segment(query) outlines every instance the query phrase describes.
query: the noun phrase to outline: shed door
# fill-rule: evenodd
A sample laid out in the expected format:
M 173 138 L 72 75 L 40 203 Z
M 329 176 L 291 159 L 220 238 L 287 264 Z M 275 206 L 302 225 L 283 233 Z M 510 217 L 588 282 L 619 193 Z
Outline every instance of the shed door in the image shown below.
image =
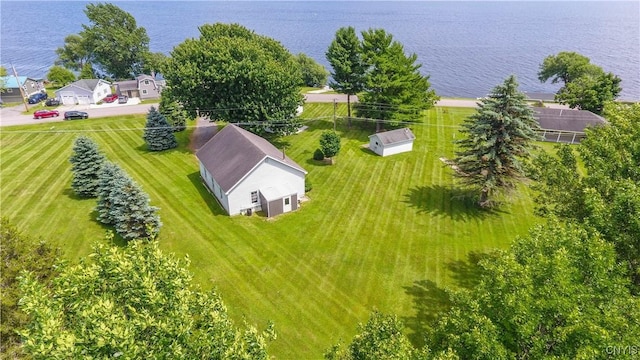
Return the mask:
M 283 212 L 290 212 L 292 209 L 291 201 L 291 197 L 289 196 L 283 198 Z

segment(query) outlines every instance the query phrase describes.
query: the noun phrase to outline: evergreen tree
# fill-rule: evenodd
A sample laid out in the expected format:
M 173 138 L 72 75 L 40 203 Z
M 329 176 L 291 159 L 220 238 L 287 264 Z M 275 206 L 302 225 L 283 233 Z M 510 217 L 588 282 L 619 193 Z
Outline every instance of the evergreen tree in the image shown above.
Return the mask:
M 120 178 L 127 176 L 122 169 L 117 165 L 106 160 L 99 174 L 97 197 L 98 196 L 97 206 L 95 210 L 98 214 L 97 220 L 104 224 L 114 224 L 115 220 L 111 214 L 112 202 L 112 197 L 111 195 L 115 188 Z
M 157 213 L 158 208 L 149 205 L 150 201 L 148 195 L 128 176 L 116 177 L 113 190 L 110 194 L 111 207 L 109 213 L 109 215 L 113 222 L 116 233 L 126 240 L 141 239 L 153 239 L 159 231 L 161 224 L 159 217 Z
M 99 173 L 105 160 L 104 155 L 100 152 L 96 143 L 91 138 L 84 136 L 80 136 L 74 141 L 73 154 L 69 160 L 72 164 L 73 179 L 72 180 L 72 188 L 77 195 L 83 197 L 90 198 L 98 196 L 98 185 Z
M 393 39 L 392 35 L 387 33 L 382 29 L 371 29 L 362 33 L 362 56 L 366 69 L 364 87 L 364 91 L 356 108 L 358 116 L 370 119 L 376 119 L 376 131 L 382 130 L 382 123 L 389 122 L 394 125 L 404 121 L 416 121 L 423 111 L 433 106 L 438 97 L 430 87 L 428 76 L 423 76 L 419 71 L 421 64 L 416 64 L 417 55 L 405 55 L 403 45 Z
M 158 110 L 162 115 L 164 115 L 168 123 L 170 123 L 173 127 L 173 131 L 176 132 L 182 131 L 186 129 L 186 121 L 191 118 L 188 113 L 181 104 L 174 100 L 170 93 L 170 89 L 165 89 L 162 94 Z
M 509 76 L 503 84 L 494 88 L 491 95 L 481 100 L 477 112 L 466 119 L 462 125 L 464 138 L 456 142 L 459 147 L 454 162 L 456 166 L 456 175 L 461 179 L 463 184 L 478 187 L 480 191 L 479 204 L 484 207 L 491 205 L 490 196 L 495 190 L 512 188 L 517 180 L 525 177 L 522 160 L 528 158 L 533 147 L 532 142 L 538 138 L 536 131 L 539 127 L 533 115 L 532 109 L 526 104 L 524 94 L 518 91 L 518 85 L 514 76 Z
M 363 90 L 364 86 L 364 81 L 365 67 L 362 61 L 362 55 L 360 51 L 360 42 L 353 27 L 342 27 L 336 33 L 335 38 L 329 47 L 326 53 L 326 57 L 332 67 L 333 71 L 331 75 L 333 79 L 329 82 L 329 86 L 339 93 L 347 94 L 347 98 L 349 125 L 351 127 L 351 114 L 350 97 Z
M 155 107 L 151 107 L 149 111 L 143 137 L 150 151 L 160 151 L 174 148 L 178 146 L 176 138 L 173 132 L 173 128 L 167 121 L 164 115 L 157 111 Z

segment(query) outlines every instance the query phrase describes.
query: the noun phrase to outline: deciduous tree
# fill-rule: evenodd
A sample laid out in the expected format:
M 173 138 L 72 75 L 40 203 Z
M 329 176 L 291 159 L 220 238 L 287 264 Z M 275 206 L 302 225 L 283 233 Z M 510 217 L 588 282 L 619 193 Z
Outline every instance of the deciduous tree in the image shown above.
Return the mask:
M 290 133 L 297 129 L 298 123 L 295 117 L 297 108 L 304 102 L 299 90 L 301 74 L 294 57 L 278 42 L 270 38 L 259 35 L 237 24 L 201 25 L 199 38 L 186 40 L 174 48 L 164 74 L 175 100 L 194 116 L 198 113 L 211 119 L 238 123 L 252 132 L 262 134 L 269 131 L 280 134 Z
M 572 108 L 587 110 L 598 114 L 602 113 L 605 103 L 616 99 L 621 91 L 621 79 L 612 73 L 605 73 L 602 68 L 591 63 L 589 58 L 574 52 L 561 52 L 556 55 L 547 56 L 540 66 L 538 77 L 541 82 L 545 82 L 550 78 L 552 83 L 563 82 L 564 86 L 560 88 L 556 94 L 556 100 L 563 104 L 567 104 Z
M 456 168 L 456 175 L 464 185 L 480 188 L 479 204 L 484 207 L 491 206 L 491 195 L 498 190 L 512 188 L 516 182 L 526 176 L 522 161 L 528 158 L 533 147 L 533 141 L 539 138 L 535 131 L 540 127 L 533 116 L 533 112 L 526 103 L 524 94 L 518 91 L 518 85 L 514 76 L 509 76 L 503 84 L 495 87 L 490 95 L 479 102 L 479 107 L 476 113 L 465 119 L 460 131 L 464 138 L 455 142 L 458 147 L 454 161 Z
M 304 86 L 315 87 L 325 86 L 329 73 L 324 67 L 318 63 L 312 58 L 303 53 L 298 53 L 295 57 L 300 67 L 301 72 L 302 76 L 302 83 Z
M 72 183 L 72 188 L 77 195 L 81 197 L 92 198 L 98 196 L 99 180 L 99 175 L 105 160 L 104 155 L 100 152 L 97 144 L 90 138 L 86 136 L 79 136 L 74 142 L 73 153 L 69 160 L 72 164 L 72 170 L 73 174 Z
M 83 30 L 77 35 L 71 35 L 66 38 L 64 47 L 55 50 L 59 57 L 57 63 L 74 70 L 81 70 L 88 64 L 92 64 L 94 69 L 98 69 L 114 79 L 127 79 L 141 72 L 145 57 L 149 51 L 149 38 L 144 28 L 137 26 L 135 18 L 129 13 L 110 3 L 87 4 L 84 11 L 91 25 L 82 24 Z
M 152 106 L 148 113 L 143 137 L 147 145 L 147 148 L 151 151 L 161 151 L 177 147 L 178 145 L 174 132 L 174 127 L 169 124 L 163 114 L 159 112 Z
M 59 66 L 54 66 L 50 68 L 50 69 L 47 75 L 47 79 L 56 85 L 60 87 L 64 86 L 74 81 L 76 77 L 75 77 L 74 73 L 67 69 L 63 67 Z
M 1 218 L 0 223 L 0 345 L 0 359 L 14 359 L 25 358 L 22 351 L 20 337 L 17 331 L 26 325 L 28 320 L 27 315 L 19 309 L 18 304 L 21 295 L 19 287 L 19 277 L 23 271 L 30 271 L 33 278 L 38 280 L 44 287 L 48 287 L 51 279 L 56 273 L 56 265 L 60 256 L 60 251 L 42 240 L 36 240 L 26 235 L 19 230 L 6 218 Z
M 151 243 L 136 241 L 123 248 L 96 243 L 91 255 L 77 264 L 65 264 L 49 289 L 32 274 L 25 276 L 20 284 L 24 294 L 21 307 L 31 320 L 23 333 L 25 351 L 34 359 L 90 358 L 99 359 L 115 358 L 138 359 L 146 358 L 167 359 L 267 359 L 266 341 L 274 336 L 271 326 L 263 333 L 252 327 L 239 328 L 234 325 L 220 296 L 214 291 L 205 292 L 195 285 L 188 270 L 189 260 L 180 261 L 160 251 L 156 242 Z
M 329 86 L 339 93 L 347 94 L 347 98 L 349 125 L 351 125 L 351 96 L 356 94 L 364 89 L 364 77 L 366 68 L 363 62 L 360 46 L 360 41 L 353 27 L 342 27 L 335 33 L 335 38 L 330 45 L 326 53 L 326 57 L 334 71 L 331 73 L 332 79 L 329 83 Z
M 187 112 L 181 104 L 174 100 L 170 93 L 170 89 L 165 89 L 162 93 L 158 110 L 162 115 L 164 115 L 168 123 L 170 123 L 173 128 L 173 131 L 176 132 L 182 131 L 186 129 L 187 120 L 193 120 L 193 118 L 189 116 L 189 112 Z
M 364 91 L 356 108 L 358 116 L 376 120 L 376 131 L 380 131 L 384 123 L 388 122 L 393 125 L 406 121 L 418 121 L 423 111 L 433 106 L 437 98 L 434 90 L 430 88 L 429 78 L 420 73 L 421 64 L 417 64 L 417 55 L 413 54 L 406 56 L 403 45 L 393 39 L 393 36 L 382 29 L 371 29 L 362 33 L 362 58 L 366 68 L 364 87 Z
M 632 344 L 640 335 L 640 305 L 627 289 L 628 280 L 624 275 L 624 269 L 617 263 L 613 247 L 594 233 L 577 226 L 563 226 L 554 221 L 547 225 L 536 227 L 528 237 L 518 239 L 509 251 L 498 251 L 480 261 L 481 282 L 471 290 L 454 293 L 452 309 L 441 317 L 429 335 L 427 343 L 433 353 L 454 350 L 459 357 L 467 359 L 568 358 L 608 359 L 612 344 Z
M 544 152 L 534 160 L 535 177 L 538 181 L 534 186 L 538 194 L 536 199 L 538 213 L 555 215 L 567 220 L 594 227 L 605 239 L 615 245 L 618 259 L 628 266 L 628 273 L 631 277 L 635 294 L 640 292 L 640 221 L 640 149 L 638 140 L 640 136 L 640 105 L 636 104 L 631 106 L 610 104 L 605 109 L 605 115 L 610 124 L 587 129 L 587 136 L 577 148 L 577 154 L 567 146 L 560 147 L 556 156 Z

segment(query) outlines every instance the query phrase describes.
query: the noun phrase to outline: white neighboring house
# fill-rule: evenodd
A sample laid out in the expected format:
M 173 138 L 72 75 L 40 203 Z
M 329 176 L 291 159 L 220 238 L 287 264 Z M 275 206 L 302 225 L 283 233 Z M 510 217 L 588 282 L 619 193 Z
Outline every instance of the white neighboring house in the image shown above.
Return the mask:
M 196 153 L 200 166 L 200 174 L 209 189 L 229 215 L 234 215 L 261 210 L 269 217 L 296 210 L 305 194 L 305 181 L 306 171 L 265 139 L 236 126 L 230 124 L 226 126 L 201 148 Z
M 403 128 L 390 131 L 377 133 L 369 136 L 369 148 L 378 155 L 385 156 L 393 155 L 399 153 L 412 151 L 413 143 L 415 139 L 415 136 L 409 128 Z
M 95 104 L 97 103 L 111 93 L 111 83 L 101 79 L 81 79 L 70 84 L 55 91 L 56 98 L 64 105 L 87 104 Z

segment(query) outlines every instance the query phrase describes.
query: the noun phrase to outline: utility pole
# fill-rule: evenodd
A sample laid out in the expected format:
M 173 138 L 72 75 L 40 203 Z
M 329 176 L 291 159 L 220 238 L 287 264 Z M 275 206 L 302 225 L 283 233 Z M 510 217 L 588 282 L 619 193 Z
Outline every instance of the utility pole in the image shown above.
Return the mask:
M 337 104 L 337 100 L 335 97 L 333 100 L 333 127 L 334 133 L 336 130 L 336 120 Z
M 22 84 L 21 84 L 16 70 L 13 64 L 11 64 L 14 75 L 15 78 L 21 94 L 23 103 L 25 107 L 25 111 L 27 111 L 28 113 L 29 109 L 26 100 L 26 96 L 22 87 Z

